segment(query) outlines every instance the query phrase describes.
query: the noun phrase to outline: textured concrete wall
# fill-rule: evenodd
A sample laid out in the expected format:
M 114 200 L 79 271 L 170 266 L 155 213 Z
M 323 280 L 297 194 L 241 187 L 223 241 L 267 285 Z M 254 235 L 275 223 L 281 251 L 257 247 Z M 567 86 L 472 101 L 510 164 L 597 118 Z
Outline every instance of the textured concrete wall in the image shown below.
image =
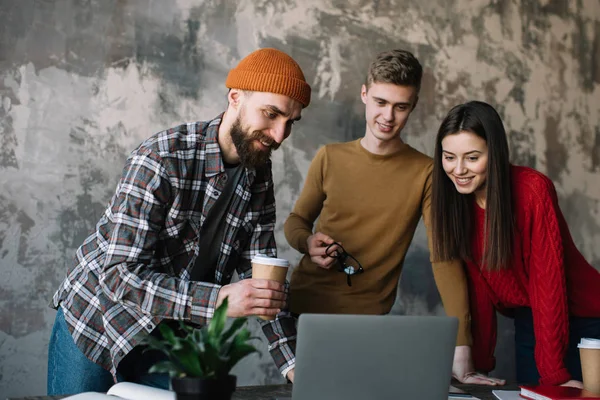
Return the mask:
M 0 0 L 0 397 L 45 393 L 47 341 L 55 312 L 46 306 L 62 278 L 77 246 L 93 228 L 112 193 L 127 153 L 146 137 L 159 130 L 186 121 L 211 118 L 224 109 L 226 92 L 223 83 L 227 72 L 242 56 L 259 47 L 275 46 L 288 52 L 301 63 L 314 89 L 314 101 L 282 149 L 274 154 L 279 219 L 277 236 L 280 254 L 296 262 L 298 254 L 285 243 L 280 227 L 298 195 L 309 164 L 319 145 L 356 138 L 364 133 L 363 110 L 358 94 L 369 59 L 381 50 L 400 47 L 412 50 L 426 67 L 420 103 L 404 132 L 407 142 L 431 155 L 434 136 L 440 121 L 451 106 L 468 99 L 481 99 L 497 105 L 509 131 L 514 162 L 535 167 L 549 175 L 557 185 L 560 201 L 578 247 L 598 269 L 600 265 L 600 5 L 597 0 L 439 0 L 423 1 L 401 0 L 55 0 Z M 420 229 L 408 258 L 395 312 L 442 314 L 429 267 L 424 235 Z M 281 381 L 268 355 L 247 359 L 237 369 L 241 385 Z M 502 351 L 497 374 L 510 375 L 510 352 Z M 500 349 L 510 349 L 510 324 L 503 320 Z

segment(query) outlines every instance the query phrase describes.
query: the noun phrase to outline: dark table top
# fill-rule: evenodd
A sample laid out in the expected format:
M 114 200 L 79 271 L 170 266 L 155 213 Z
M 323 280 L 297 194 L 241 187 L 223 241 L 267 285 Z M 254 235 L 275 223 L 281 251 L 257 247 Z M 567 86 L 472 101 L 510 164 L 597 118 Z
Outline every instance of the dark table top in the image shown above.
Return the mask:
M 238 400 L 273 400 L 274 397 L 281 396 L 291 396 L 291 391 L 292 385 L 274 385 L 270 386 L 257 386 L 239 387 L 234 394 L 233 399 Z M 519 386 L 513 385 L 507 385 L 498 387 L 494 387 L 477 385 L 466 385 L 453 383 L 453 386 L 460 388 L 470 393 L 474 396 L 482 400 L 497 400 L 495 396 L 492 394 L 492 390 L 498 389 L 501 390 L 517 390 Z
M 287 397 L 291 396 L 291 391 L 292 385 L 285 385 L 248 386 L 237 388 L 232 399 L 237 400 L 272 400 L 276 397 Z M 482 400 L 495 400 L 495 396 L 491 393 L 493 389 L 508 390 L 517 390 L 517 385 L 508 385 L 496 387 L 473 385 L 453 384 L 453 385 L 462 389 L 470 393 L 474 396 Z M 7 400 L 57 400 L 62 399 L 67 396 L 36 396 L 32 397 L 13 398 Z
M 292 385 L 274 385 L 270 386 L 257 386 L 239 387 L 234 394 L 233 399 L 236 400 L 273 400 L 273 398 L 280 396 L 291 396 L 291 391 Z M 498 389 L 501 390 L 516 390 L 519 388 L 515 385 L 507 385 L 499 387 L 493 387 L 477 385 L 466 385 L 453 383 L 453 386 L 460 388 L 468 392 L 474 396 L 482 400 L 497 400 L 495 396 L 492 394 L 492 390 Z

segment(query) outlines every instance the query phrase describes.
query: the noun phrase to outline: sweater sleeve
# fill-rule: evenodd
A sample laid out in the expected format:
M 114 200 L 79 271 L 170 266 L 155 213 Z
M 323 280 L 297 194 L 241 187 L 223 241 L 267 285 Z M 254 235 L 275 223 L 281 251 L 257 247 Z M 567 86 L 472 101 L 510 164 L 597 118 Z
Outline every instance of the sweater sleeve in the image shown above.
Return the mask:
M 472 328 L 473 344 L 473 360 L 476 371 L 489 372 L 495 368 L 495 359 L 494 355 L 497 338 L 497 321 L 495 308 L 486 288 L 486 283 L 481 276 L 479 271 L 475 269 L 476 267 L 470 266 L 468 283 L 469 293 L 469 299 L 473 322 Z
M 529 263 L 529 294 L 532 310 L 536 343 L 534 352 L 537 366 L 541 377 L 540 384 L 555 385 L 561 384 L 569 380 L 570 376 L 563 361 L 568 347 L 569 336 L 568 304 L 563 255 L 563 248 L 558 216 L 562 217 L 554 185 L 544 176 L 539 185 L 531 189 L 531 201 L 525 214 L 529 220 L 527 225 L 530 231 L 530 241 L 531 251 Z
M 469 309 L 468 291 L 465 271 L 462 262 L 458 260 L 444 262 L 432 262 L 433 273 L 437 288 L 441 298 L 443 306 L 447 315 L 457 317 L 459 322 L 456 346 L 472 344 L 471 329 L 471 315 Z M 429 167 L 422 203 L 422 215 L 426 227 L 430 252 L 433 254 L 430 213 L 431 203 L 431 166 Z
M 326 146 L 318 151 L 310 165 L 303 189 L 290 214 L 284 224 L 284 234 L 290 246 L 304 254 L 308 253 L 307 242 L 308 237 L 313 234 L 313 225 L 320 213 L 326 196 L 323 187 L 323 179 L 325 171 L 326 157 Z

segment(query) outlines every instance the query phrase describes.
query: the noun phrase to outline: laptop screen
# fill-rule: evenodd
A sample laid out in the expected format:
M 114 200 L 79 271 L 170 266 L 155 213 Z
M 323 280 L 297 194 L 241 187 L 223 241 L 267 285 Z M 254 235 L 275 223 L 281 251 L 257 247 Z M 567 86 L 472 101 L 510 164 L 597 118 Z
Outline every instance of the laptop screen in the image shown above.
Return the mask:
M 302 314 L 299 319 L 295 374 L 292 396 L 294 400 L 342 399 L 347 400 L 382 399 L 447 399 L 458 325 L 458 319 L 451 317 L 421 316 Z

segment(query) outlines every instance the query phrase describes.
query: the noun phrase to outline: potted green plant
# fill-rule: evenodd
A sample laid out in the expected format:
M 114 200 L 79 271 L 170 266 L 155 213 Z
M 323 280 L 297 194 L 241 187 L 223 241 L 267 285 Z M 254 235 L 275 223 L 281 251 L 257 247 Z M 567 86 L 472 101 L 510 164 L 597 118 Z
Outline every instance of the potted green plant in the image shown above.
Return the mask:
M 166 360 L 159 362 L 152 366 L 149 372 L 154 373 L 168 373 L 171 378 L 171 385 L 176 394 L 178 400 L 204 399 L 217 400 L 230 400 L 236 386 L 236 377 L 229 372 L 242 358 L 258 350 L 247 342 L 252 339 L 249 331 L 245 328 L 246 318 L 236 318 L 229 327 L 225 330 L 228 302 L 226 298 L 221 305 L 216 309 L 213 317 L 209 324 L 199 329 L 180 323 L 183 334 L 178 335 L 166 324 L 159 325 L 161 337 L 148 336 L 146 343 L 149 348 L 161 351 L 167 356 Z

